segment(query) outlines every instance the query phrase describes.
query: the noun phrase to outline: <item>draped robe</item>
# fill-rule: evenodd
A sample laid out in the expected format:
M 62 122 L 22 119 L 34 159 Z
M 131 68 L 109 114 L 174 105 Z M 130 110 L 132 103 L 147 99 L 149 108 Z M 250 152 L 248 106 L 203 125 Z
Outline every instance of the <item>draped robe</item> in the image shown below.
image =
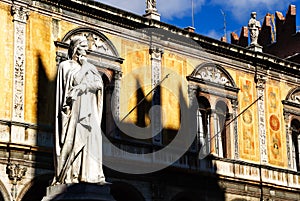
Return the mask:
M 61 63 L 59 66 L 57 77 L 56 112 L 55 139 L 55 176 L 54 183 L 75 183 L 80 182 L 97 183 L 101 183 L 105 182 L 102 166 L 102 143 L 101 122 L 103 103 L 103 82 L 101 76 L 97 70 L 96 67 L 86 61 L 81 65 L 75 61 L 68 60 Z

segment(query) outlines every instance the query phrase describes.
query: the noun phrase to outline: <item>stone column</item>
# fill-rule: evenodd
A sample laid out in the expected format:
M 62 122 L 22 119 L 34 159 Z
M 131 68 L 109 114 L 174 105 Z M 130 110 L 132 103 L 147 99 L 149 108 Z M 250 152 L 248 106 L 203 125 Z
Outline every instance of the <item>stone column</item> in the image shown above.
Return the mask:
M 195 101 L 198 100 L 194 97 L 197 97 L 197 91 L 198 87 L 194 85 L 190 84 L 188 86 L 189 105 L 190 109 L 191 108 L 195 105 L 198 105 L 198 102 Z M 196 129 L 192 129 L 190 130 L 195 130 L 197 131 L 196 138 L 192 144 L 190 150 L 191 148 L 191 151 L 199 152 L 200 150 L 200 137 L 198 132 L 198 128 Z M 197 119 L 189 119 L 189 122 L 193 121 L 197 121 Z M 194 125 L 197 125 L 198 121 L 197 123 Z M 193 136 L 195 135 L 189 134 Z M 196 114 L 195 116 L 197 117 Z
M 17 123 L 17 125 L 12 125 L 11 130 L 11 138 L 12 142 L 17 143 L 25 142 L 23 141 L 25 129 L 22 125 L 24 122 L 24 106 L 25 96 L 24 98 L 25 90 L 25 82 L 26 50 L 26 22 L 29 16 L 29 11 L 25 7 L 17 5 L 13 5 L 11 9 L 11 13 L 13 17 L 14 29 L 14 50 L 13 69 L 14 67 L 13 76 L 13 96 L 12 117 L 12 121 Z
M 222 134 L 218 128 L 218 124 L 219 124 L 217 116 L 216 110 L 212 110 L 213 122 L 214 131 L 213 135 L 214 141 L 213 139 L 214 145 L 215 153 L 217 156 L 222 157 L 220 151 L 221 153 L 220 146 L 220 142 L 221 134 Z
M 288 168 L 293 169 L 295 169 L 295 167 L 293 167 L 293 163 L 292 160 L 293 160 L 291 148 L 291 143 L 293 143 L 292 140 L 292 130 L 290 124 L 290 113 L 285 111 L 284 112 L 285 127 L 286 131 L 286 142 L 287 154 L 288 164 Z
M 152 89 L 156 88 L 155 89 L 152 93 L 152 107 L 158 105 L 156 106 L 161 106 L 161 101 L 160 86 L 156 86 L 161 82 L 161 62 L 163 53 L 163 49 L 156 47 L 151 47 L 149 51 L 149 52 L 151 56 L 151 81 Z M 162 119 L 161 112 L 158 110 L 152 110 L 151 117 L 153 118 L 151 119 L 153 142 L 154 144 L 161 145 L 162 143 L 162 137 L 161 133 L 162 123 Z
M 264 164 L 268 163 L 267 147 L 266 138 L 266 130 L 265 103 L 264 98 L 265 100 L 265 88 L 266 78 L 262 76 L 257 76 L 256 80 L 257 96 L 260 97 L 262 97 L 258 100 L 257 105 L 258 103 L 258 115 L 259 133 L 260 149 L 260 153 L 261 163 Z
M 121 82 L 122 72 L 120 71 L 115 71 L 114 82 L 114 92 L 113 96 L 111 100 L 112 101 L 111 105 L 113 114 L 112 114 L 114 117 L 114 121 L 116 121 L 112 124 L 116 125 L 114 124 L 117 122 L 119 122 L 120 114 L 120 90 Z M 115 130 L 113 134 L 115 138 L 120 138 L 120 134 L 117 129 L 116 129 L 114 125 L 114 131 Z
M 237 117 L 238 103 L 238 101 L 236 100 L 232 100 L 233 115 L 232 119 L 236 119 L 234 122 L 233 123 L 233 128 L 234 144 L 234 159 L 239 159 L 239 152 L 238 135 L 238 119 L 235 118 Z

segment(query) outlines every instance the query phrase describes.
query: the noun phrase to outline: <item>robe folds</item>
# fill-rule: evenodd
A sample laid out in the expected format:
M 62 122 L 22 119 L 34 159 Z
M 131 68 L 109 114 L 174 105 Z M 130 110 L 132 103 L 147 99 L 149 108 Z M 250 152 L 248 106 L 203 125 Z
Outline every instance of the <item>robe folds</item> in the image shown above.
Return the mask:
M 66 60 L 59 64 L 57 79 L 56 102 L 55 142 L 55 174 L 54 183 L 76 183 L 80 182 L 97 183 L 101 183 L 105 182 L 102 166 L 102 138 L 101 123 L 103 103 L 103 82 L 101 76 L 97 70 L 96 67 L 84 60 L 82 65 L 73 60 Z

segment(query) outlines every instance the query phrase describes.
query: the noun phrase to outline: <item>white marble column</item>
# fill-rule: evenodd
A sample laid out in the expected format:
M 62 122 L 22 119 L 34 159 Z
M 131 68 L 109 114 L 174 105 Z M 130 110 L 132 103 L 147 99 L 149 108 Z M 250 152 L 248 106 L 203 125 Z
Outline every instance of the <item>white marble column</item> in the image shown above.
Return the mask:
M 114 108 L 112 108 L 113 114 L 112 114 L 114 117 L 114 121 L 119 122 L 120 114 L 120 90 L 121 82 L 122 72 L 120 71 L 115 71 L 114 82 L 114 93 L 113 102 L 111 106 Z M 120 134 L 118 130 L 115 126 L 115 123 L 112 124 L 114 124 L 112 129 L 116 131 L 113 133 L 114 137 L 119 138 L 120 138 Z
M 268 163 L 267 145 L 266 138 L 266 130 L 265 103 L 265 88 L 266 78 L 262 76 L 258 76 L 256 81 L 257 95 L 258 97 L 262 97 L 258 100 L 257 105 L 258 103 L 258 117 L 259 133 L 260 149 L 260 153 L 261 163 L 264 164 Z
M 293 164 L 292 146 L 292 131 L 290 123 L 290 113 L 285 111 L 284 112 L 285 127 L 286 133 L 286 142 L 287 154 L 288 164 L 288 168 L 292 169 L 295 168 Z
M 160 86 L 156 87 L 161 81 L 161 62 L 163 53 L 163 49 L 154 46 L 152 47 L 151 47 L 149 52 L 151 56 L 151 81 L 152 89 L 156 88 L 155 89 L 152 93 L 152 107 L 155 106 L 159 106 L 161 105 L 161 101 Z M 151 121 L 152 129 L 153 143 L 158 145 L 162 144 L 162 137 L 161 133 L 162 123 L 162 116 L 160 111 L 156 110 L 151 110 L 152 122 Z

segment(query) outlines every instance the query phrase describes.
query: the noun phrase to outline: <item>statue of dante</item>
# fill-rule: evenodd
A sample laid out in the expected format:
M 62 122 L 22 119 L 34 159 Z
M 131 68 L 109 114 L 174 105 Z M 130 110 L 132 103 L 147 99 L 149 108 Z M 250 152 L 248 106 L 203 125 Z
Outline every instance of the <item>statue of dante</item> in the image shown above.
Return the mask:
M 86 182 L 91 183 L 106 184 L 102 166 L 102 147 L 101 122 L 103 102 L 103 82 L 101 76 L 94 65 L 88 63 L 86 57 L 88 46 L 88 42 L 85 36 L 76 36 L 71 40 L 68 52 L 68 60 L 61 62 L 58 69 L 57 80 L 56 105 L 55 145 L 55 176 L 53 184 Z
M 250 45 L 255 45 L 257 46 L 258 44 L 257 39 L 258 41 L 259 29 L 261 27 L 260 22 L 256 20 L 256 12 L 252 12 L 251 15 L 251 17 L 248 23 L 248 27 L 250 31 L 250 41 L 251 41 Z
M 156 10 L 156 0 L 146 0 L 146 6 L 148 7 L 145 9 L 151 11 Z

